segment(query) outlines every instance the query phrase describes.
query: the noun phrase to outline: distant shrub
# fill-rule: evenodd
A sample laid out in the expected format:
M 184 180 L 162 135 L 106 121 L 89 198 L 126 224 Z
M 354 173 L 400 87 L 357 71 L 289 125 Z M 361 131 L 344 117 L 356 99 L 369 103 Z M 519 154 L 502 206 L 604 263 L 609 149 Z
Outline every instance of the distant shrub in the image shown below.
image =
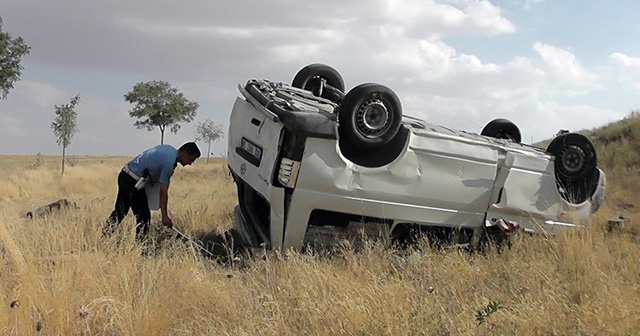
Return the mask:
M 72 157 L 68 158 L 67 159 L 67 164 L 71 167 L 75 167 L 77 165 L 79 160 L 73 155 Z
M 26 168 L 29 169 L 36 169 L 40 167 L 44 164 L 44 160 L 41 154 L 42 153 L 37 153 L 34 161 L 26 164 Z

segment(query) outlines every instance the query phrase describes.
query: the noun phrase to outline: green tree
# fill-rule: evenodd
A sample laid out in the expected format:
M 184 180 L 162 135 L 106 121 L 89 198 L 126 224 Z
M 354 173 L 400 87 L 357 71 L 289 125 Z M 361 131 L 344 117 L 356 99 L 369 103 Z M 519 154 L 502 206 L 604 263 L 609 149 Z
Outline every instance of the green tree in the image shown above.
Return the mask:
M 51 126 L 57 139 L 57 144 L 63 147 L 62 158 L 62 174 L 64 174 L 64 168 L 66 148 L 70 145 L 72 136 L 78 131 L 76 124 L 77 115 L 75 108 L 80 100 L 80 96 L 76 95 L 68 104 L 58 105 L 55 106 L 55 112 L 56 116 Z
M 13 90 L 13 84 L 19 80 L 23 69 L 24 69 L 20 62 L 22 57 L 30 52 L 30 48 L 21 37 L 17 37 L 13 38 L 10 34 L 2 31 L 2 18 L 0 18 L 0 99 L 5 99 L 12 88 Z
M 151 132 L 156 126 L 160 129 L 161 135 L 161 145 L 164 141 L 164 133 L 166 128 L 170 127 L 171 132 L 175 134 L 180 128 L 180 122 L 191 122 L 195 117 L 199 103 L 187 99 L 175 88 L 171 87 L 169 83 L 164 81 L 152 81 L 144 83 L 137 83 L 131 92 L 127 93 L 124 97 L 126 101 L 137 106 L 129 111 L 130 117 L 139 118 L 134 124 L 139 130 L 145 128 Z
M 206 119 L 205 121 L 198 124 L 196 131 L 196 141 L 203 141 L 208 144 L 207 155 L 207 164 L 209 161 L 211 143 L 216 141 L 222 137 L 223 133 L 221 125 L 216 125 L 215 122 L 210 119 Z

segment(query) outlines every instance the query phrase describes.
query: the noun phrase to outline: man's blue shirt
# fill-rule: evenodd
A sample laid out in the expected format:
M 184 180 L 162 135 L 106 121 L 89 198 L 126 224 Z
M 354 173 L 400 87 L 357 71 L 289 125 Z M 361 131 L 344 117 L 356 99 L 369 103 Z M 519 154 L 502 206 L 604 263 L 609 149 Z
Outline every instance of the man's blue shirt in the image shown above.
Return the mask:
M 129 169 L 138 176 L 143 176 L 144 169 L 148 169 L 151 177 L 151 182 L 155 183 L 159 182 L 168 186 L 169 186 L 171 177 L 177 164 L 178 156 L 178 150 L 170 145 L 158 145 L 141 153 L 128 163 Z

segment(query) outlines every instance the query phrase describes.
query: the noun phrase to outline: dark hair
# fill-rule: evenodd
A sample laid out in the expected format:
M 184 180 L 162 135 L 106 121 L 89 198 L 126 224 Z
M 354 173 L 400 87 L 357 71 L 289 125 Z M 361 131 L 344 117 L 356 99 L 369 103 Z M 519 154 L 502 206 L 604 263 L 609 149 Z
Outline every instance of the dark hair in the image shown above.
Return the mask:
M 193 157 L 198 158 L 202 155 L 198 147 L 195 142 L 187 142 L 182 145 L 179 149 L 179 151 L 185 152 L 190 156 L 195 156 Z

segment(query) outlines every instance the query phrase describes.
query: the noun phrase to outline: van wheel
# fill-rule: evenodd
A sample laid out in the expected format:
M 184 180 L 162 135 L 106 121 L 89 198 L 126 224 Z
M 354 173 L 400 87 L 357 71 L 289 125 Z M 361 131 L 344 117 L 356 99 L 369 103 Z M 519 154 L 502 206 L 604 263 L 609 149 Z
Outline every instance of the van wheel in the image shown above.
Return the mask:
M 554 138 L 547 148 L 547 152 L 555 157 L 555 165 L 554 163 L 556 181 L 558 188 L 562 197 L 569 202 L 575 204 L 579 204 L 587 200 L 593 193 L 597 185 L 599 177 L 597 169 L 597 160 L 595 148 L 589 139 L 580 134 L 574 133 L 565 133 Z
M 339 110 L 339 133 L 341 138 L 357 148 L 369 149 L 378 147 L 391 141 L 396 135 L 400 127 L 402 116 L 402 109 L 400 101 L 396 94 L 386 86 L 373 83 L 365 83 L 355 87 L 346 94 Z
M 481 135 L 486 136 L 503 139 L 508 139 L 513 141 L 517 143 L 521 143 L 521 134 L 519 129 L 514 123 L 509 120 L 499 118 L 501 119 L 495 119 L 488 123 L 481 131 Z
M 591 176 L 597 167 L 597 159 L 595 147 L 589 139 L 583 135 L 575 133 L 565 133 L 554 138 L 545 151 L 555 157 L 555 168 L 556 174 L 566 178 L 579 179 Z
M 315 96 L 327 99 L 339 104 L 344 96 L 345 85 L 342 77 L 338 71 L 327 65 L 316 63 L 318 64 L 311 64 L 301 69 L 295 76 L 292 82 L 292 87 L 300 88 L 312 92 Z

